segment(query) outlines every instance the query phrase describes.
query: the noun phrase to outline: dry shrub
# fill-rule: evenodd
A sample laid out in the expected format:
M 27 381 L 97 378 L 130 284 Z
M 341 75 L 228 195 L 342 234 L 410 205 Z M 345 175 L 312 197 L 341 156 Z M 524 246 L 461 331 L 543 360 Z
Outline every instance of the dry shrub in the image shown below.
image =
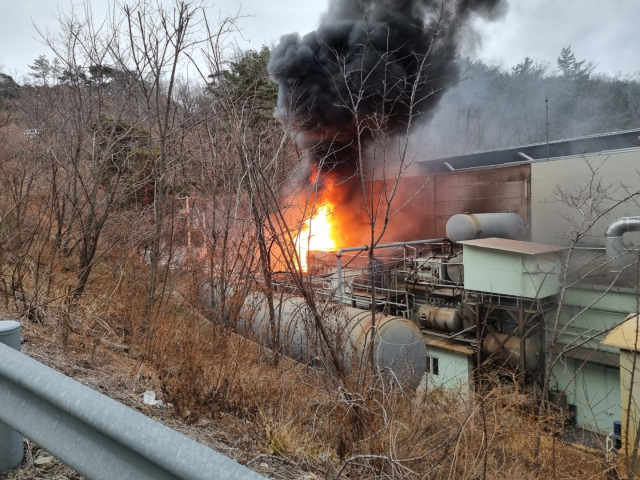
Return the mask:
M 488 387 L 481 400 L 464 386 L 457 390 L 432 389 L 418 396 L 388 382 L 385 375 L 374 374 L 366 367 L 341 379 L 283 358 L 276 362 L 271 352 L 222 328 L 215 328 L 194 314 L 182 316 L 180 322 L 170 320 L 158 331 L 154 361 L 160 373 L 166 397 L 183 416 L 187 413 L 214 417 L 220 410 L 249 420 L 264 452 L 285 457 L 307 468 L 324 473 L 332 478 L 368 478 L 539 479 L 556 478 L 604 478 L 606 466 L 601 455 L 565 445 L 550 435 L 550 428 L 559 422 L 555 416 L 540 418 L 535 414 L 536 399 L 508 384 L 498 384 Z

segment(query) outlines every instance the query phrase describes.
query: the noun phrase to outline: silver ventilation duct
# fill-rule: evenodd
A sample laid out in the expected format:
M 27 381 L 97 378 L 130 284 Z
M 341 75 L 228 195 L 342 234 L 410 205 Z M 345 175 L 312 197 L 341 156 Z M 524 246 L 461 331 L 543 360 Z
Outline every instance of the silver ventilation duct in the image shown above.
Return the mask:
M 481 214 L 458 214 L 451 217 L 447 223 L 446 228 L 447 238 L 452 242 L 456 243 L 461 241 L 486 238 L 492 238 L 517 239 L 521 231 L 525 225 L 521 217 L 515 213 L 485 213 Z
M 606 239 L 606 251 L 609 264 L 609 270 L 614 273 L 618 273 L 626 266 L 632 263 L 634 260 L 630 258 L 629 251 L 624 247 L 623 240 L 623 234 L 630 232 L 635 232 L 640 231 L 640 215 L 633 217 L 623 217 L 616 220 L 609 226 L 605 235 Z

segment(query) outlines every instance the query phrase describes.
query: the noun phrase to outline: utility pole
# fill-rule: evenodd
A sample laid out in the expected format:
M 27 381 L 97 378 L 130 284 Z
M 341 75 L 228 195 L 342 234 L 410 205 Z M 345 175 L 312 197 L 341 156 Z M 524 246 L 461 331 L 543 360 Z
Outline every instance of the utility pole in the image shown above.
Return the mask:
M 547 142 L 546 151 L 547 161 L 549 161 L 549 129 L 548 108 L 548 95 L 545 95 L 545 99 L 546 117 L 546 144 Z

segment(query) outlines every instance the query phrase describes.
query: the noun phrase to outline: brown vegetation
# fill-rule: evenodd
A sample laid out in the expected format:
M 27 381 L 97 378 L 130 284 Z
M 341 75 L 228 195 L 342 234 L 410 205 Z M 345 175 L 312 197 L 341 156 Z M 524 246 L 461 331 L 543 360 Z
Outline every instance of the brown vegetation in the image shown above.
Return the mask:
M 312 311 L 312 324 L 322 332 L 324 304 L 301 273 L 292 238 L 314 202 L 314 192 L 298 191 L 299 154 L 285 121 L 279 123 L 264 112 L 274 104 L 273 86 L 265 81 L 265 60 L 254 69 L 257 51 L 231 60 L 225 57 L 224 37 L 236 25 L 233 17 L 213 26 L 194 2 L 176 3 L 174 9 L 156 9 L 141 1 L 137 11 L 116 7 L 114 22 L 97 31 L 90 16 L 79 18 L 73 13 L 61 20 L 61 35 L 47 39 L 65 73 L 52 84 L 21 87 L 19 96 L 4 103 L 0 125 L 0 302 L 23 322 L 28 354 L 274 478 L 415 478 L 490 479 L 603 478 L 606 467 L 600 454 L 565 446 L 552 435 L 560 418 L 536 412 L 534 398 L 511 385 L 486 385 L 477 394 L 430 389 L 416 396 L 366 367 L 344 371 L 329 334 L 323 338 L 334 368 L 324 370 L 298 364 L 237 335 L 232 329 L 240 318 L 237 302 L 251 289 L 261 290 L 269 300 L 269 317 L 273 344 L 280 347 L 273 304 L 276 287 L 271 283 L 274 256 L 288 270 L 292 283 Z M 41 454 L 29 443 L 25 464 L 6 478 L 75 478 L 56 464 L 34 462 Z M 175 72 L 182 61 L 206 68 L 207 85 L 182 83 Z M 146 389 L 159 391 L 170 409 L 147 408 L 140 399 Z M 210 285 L 208 318 L 201 316 L 203 281 Z M 194 51 L 204 52 L 201 64 L 193 60 Z M 37 128 L 38 134 L 23 135 L 26 128 Z M 306 201 L 297 206 L 288 200 L 301 197 Z M 152 37 L 158 50 L 141 39 Z

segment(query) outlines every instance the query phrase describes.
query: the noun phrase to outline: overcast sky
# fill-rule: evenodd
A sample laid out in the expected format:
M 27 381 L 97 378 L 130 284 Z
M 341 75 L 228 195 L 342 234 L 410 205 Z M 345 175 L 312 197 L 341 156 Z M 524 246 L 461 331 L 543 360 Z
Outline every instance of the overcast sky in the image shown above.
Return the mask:
M 640 18 L 640 0 L 511 0 L 508 13 L 502 20 L 494 23 L 478 22 L 477 26 L 483 42 L 471 55 L 490 64 L 511 67 L 527 56 L 537 60 L 551 62 L 553 67 L 561 49 L 570 44 L 577 58 L 598 61 L 598 71 L 610 73 L 632 73 L 640 71 L 640 36 L 638 26 Z M 2 11 L 0 18 L 0 60 L 5 73 L 23 75 L 29 71 L 28 66 L 40 54 L 50 55 L 49 50 L 34 37 L 38 36 L 33 24 L 43 29 L 55 29 L 58 9 L 67 9 L 71 3 L 48 0 L 0 0 Z M 242 37 L 236 39 L 241 47 L 255 48 L 277 41 L 280 35 L 297 31 L 302 34 L 317 28 L 320 13 L 326 8 L 326 1 L 282 0 L 244 0 L 242 4 L 242 13 L 253 16 L 246 19 Z M 231 14 L 239 8 L 236 0 L 218 0 L 213 8 L 213 13 Z M 93 0 L 94 15 L 105 15 L 106 1 Z

